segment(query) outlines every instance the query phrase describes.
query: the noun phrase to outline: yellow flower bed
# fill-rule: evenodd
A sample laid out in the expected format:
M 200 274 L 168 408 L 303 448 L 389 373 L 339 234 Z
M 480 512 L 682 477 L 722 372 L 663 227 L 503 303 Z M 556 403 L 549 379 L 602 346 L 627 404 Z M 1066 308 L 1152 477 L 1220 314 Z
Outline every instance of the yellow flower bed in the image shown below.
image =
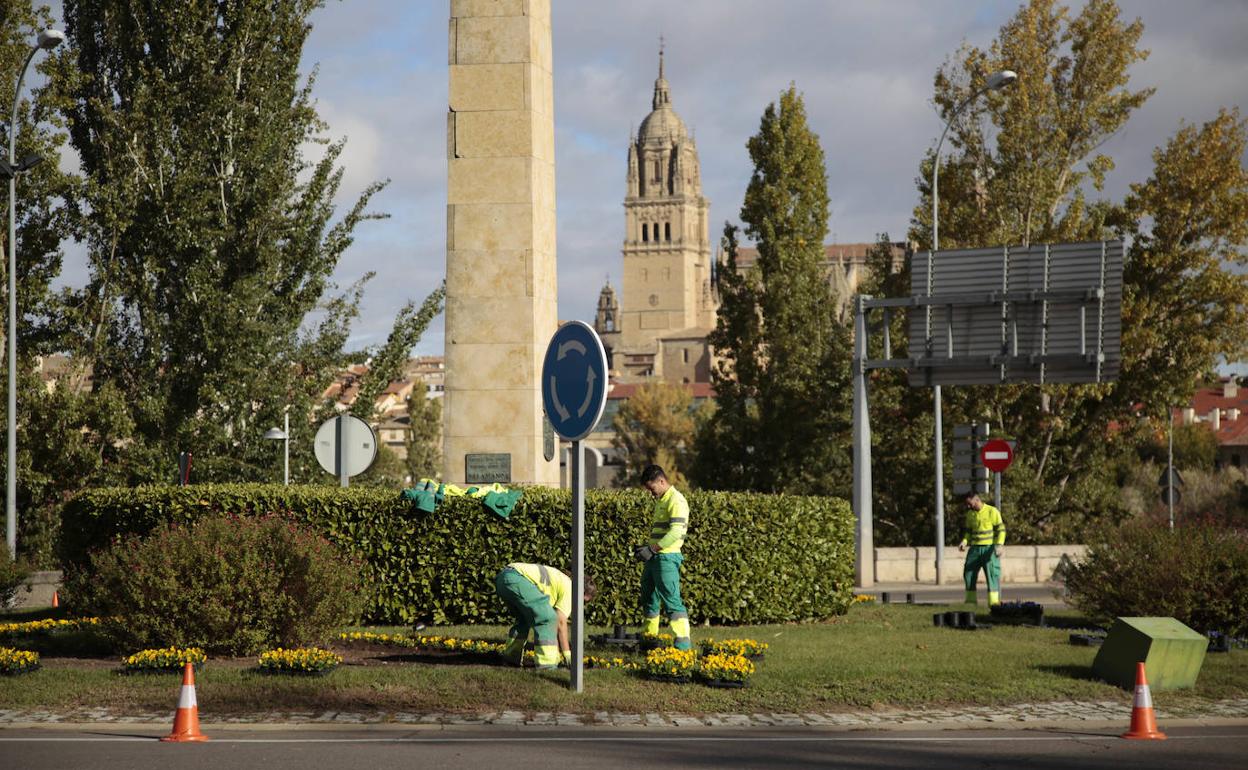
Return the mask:
M 343 641 L 357 641 L 411 648 L 484 653 L 501 653 L 506 645 L 482 640 L 458 639 L 453 637 L 433 636 L 410 636 L 399 634 L 385 634 L 358 631 L 340 633 L 339 638 Z M 637 669 L 639 664 L 619 658 L 605 658 L 594 656 L 585 656 L 583 660 L 586 667 L 604 669 L 614 668 L 629 669 Z M 535 655 L 531 649 L 525 652 L 525 663 L 534 663 Z
M 605 669 L 613 669 L 636 670 L 639 668 L 639 664 L 620 657 L 605 658 L 596 656 L 587 656 L 584 657 L 584 665 L 586 668 Z
M 747 681 L 755 672 L 755 666 L 748 658 L 734 654 L 711 654 L 699 659 L 697 672 L 700 678 L 710 680 L 737 682 Z
M 679 677 L 688 676 L 694 669 L 697 654 L 692 650 L 678 650 L 674 648 L 659 648 L 647 652 L 643 669 L 648 675 L 663 677 Z
M 331 670 L 342 662 L 342 658 L 331 651 L 313 647 L 292 649 L 277 648 L 262 653 L 258 661 L 261 670 L 272 672 L 293 673 L 319 673 Z
M 71 631 L 97 625 L 103 620 L 97 617 L 86 617 L 88 618 L 64 619 L 47 619 L 16 623 L 0 623 L 0 636 L 15 636 L 50 633 L 56 631 Z
M 702 655 L 734 655 L 747 657 L 762 656 L 769 648 L 769 644 L 751 639 L 731 639 L 717 640 L 708 638 L 700 642 Z
M 15 675 L 35 670 L 39 667 L 39 656 L 37 652 L 6 647 L 0 647 L 0 674 L 7 675 Z
M 853 597 L 852 603 L 856 604 L 859 603 L 871 603 L 875 602 L 875 598 L 873 595 L 863 594 L 858 594 Z
M 197 647 L 179 648 L 172 646 L 167 648 L 151 649 L 143 650 L 127 657 L 122 660 L 123 670 L 127 672 L 152 671 L 181 671 L 187 662 L 196 665 L 206 662 L 206 656 L 203 650 Z

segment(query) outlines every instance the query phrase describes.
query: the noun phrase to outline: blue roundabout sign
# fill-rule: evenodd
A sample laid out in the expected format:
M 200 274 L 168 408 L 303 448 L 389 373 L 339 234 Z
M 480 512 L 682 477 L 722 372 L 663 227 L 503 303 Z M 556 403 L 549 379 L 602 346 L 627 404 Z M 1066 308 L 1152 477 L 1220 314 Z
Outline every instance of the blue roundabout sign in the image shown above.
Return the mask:
M 555 431 L 566 440 L 578 441 L 590 433 L 601 417 L 605 406 L 607 386 L 607 366 L 605 350 L 594 329 L 583 322 L 573 321 L 562 325 L 552 337 L 545 355 L 541 378 L 543 404 L 547 415 Z

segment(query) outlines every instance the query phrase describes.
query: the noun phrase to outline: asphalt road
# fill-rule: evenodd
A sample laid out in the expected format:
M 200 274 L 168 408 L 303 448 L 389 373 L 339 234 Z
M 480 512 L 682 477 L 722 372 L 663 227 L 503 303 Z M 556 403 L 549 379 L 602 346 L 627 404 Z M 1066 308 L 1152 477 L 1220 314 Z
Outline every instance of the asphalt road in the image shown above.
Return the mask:
M 1112 767 L 1147 768 L 1243 768 L 1248 751 L 1248 723 L 1221 726 L 1164 728 L 1170 737 L 1165 741 L 1129 741 L 1118 738 L 1122 727 L 1073 731 L 932 731 L 725 730 L 656 730 L 644 728 L 588 728 L 556 729 L 483 727 L 414 729 L 383 726 L 360 728 L 214 726 L 205 731 L 212 740 L 198 744 L 168 744 L 154 739 L 166 731 L 119 726 L 0 729 L 0 766 L 14 770 L 57 770 L 95 768 L 218 770 L 257 767 L 272 770 L 326 768 L 591 768 L 772 768 L 825 767 L 858 768 L 1026 768 L 1059 767 L 1069 770 Z

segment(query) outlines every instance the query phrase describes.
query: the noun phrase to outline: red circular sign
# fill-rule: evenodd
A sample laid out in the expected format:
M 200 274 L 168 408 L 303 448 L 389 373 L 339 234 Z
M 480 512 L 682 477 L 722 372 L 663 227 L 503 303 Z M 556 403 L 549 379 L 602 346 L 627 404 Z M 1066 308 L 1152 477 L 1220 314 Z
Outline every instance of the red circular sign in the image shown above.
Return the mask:
M 994 472 L 1002 472 L 1011 464 L 1014 454 L 1013 450 L 1008 442 L 1000 439 L 994 439 L 987 442 L 980 451 L 981 459 L 984 466 Z

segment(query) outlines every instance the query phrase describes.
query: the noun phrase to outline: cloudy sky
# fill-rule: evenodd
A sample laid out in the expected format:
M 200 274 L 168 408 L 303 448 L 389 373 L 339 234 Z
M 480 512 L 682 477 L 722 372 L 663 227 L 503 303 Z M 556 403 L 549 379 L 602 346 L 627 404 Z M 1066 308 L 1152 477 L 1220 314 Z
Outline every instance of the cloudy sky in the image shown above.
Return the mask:
M 942 130 L 931 103 L 933 73 L 963 41 L 986 48 L 1020 3 L 956 0 L 553 0 L 558 212 L 559 313 L 562 319 L 591 319 L 598 291 L 608 274 L 619 284 L 628 131 L 649 113 L 660 33 L 667 39 L 666 72 L 675 109 L 696 134 L 714 238 L 725 219 L 735 219 L 751 169 L 743 143 L 756 130 L 761 112 L 792 80 L 804 94 L 812 127 L 820 136 L 828 164 L 832 237 L 842 242 L 868 241 L 881 231 L 903 237 L 916 196 L 914 180 L 919 160 Z M 445 128 L 447 96 L 447 0 L 331 0 L 311 17 L 314 27 L 305 51 L 305 70 L 320 67 L 315 93 L 332 137 L 347 136 L 342 209 L 372 180 L 390 178 L 391 184 L 374 202 L 392 218 L 364 224 L 335 276 L 342 286 L 375 269 L 352 346 L 380 345 L 403 302 L 424 297 L 445 275 Z M 1181 123 L 1210 120 L 1221 106 L 1248 106 L 1248 3 L 1244 0 L 1119 0 L 1125 16 L 1144 20 L 1143 45 L 1152 55 L 1132 70 L 1132 87 L 1155 86 L 1158 92 L 1104 148 L 1117 162 L 1106 192 L 1115 198 L 1151 172 L 1151 154 Z M 442 353 L 442 323 L 440 318 L 416 350 L 421 353 Z M 70 264 L 65 278 L 72 282 L 81 269 Z

